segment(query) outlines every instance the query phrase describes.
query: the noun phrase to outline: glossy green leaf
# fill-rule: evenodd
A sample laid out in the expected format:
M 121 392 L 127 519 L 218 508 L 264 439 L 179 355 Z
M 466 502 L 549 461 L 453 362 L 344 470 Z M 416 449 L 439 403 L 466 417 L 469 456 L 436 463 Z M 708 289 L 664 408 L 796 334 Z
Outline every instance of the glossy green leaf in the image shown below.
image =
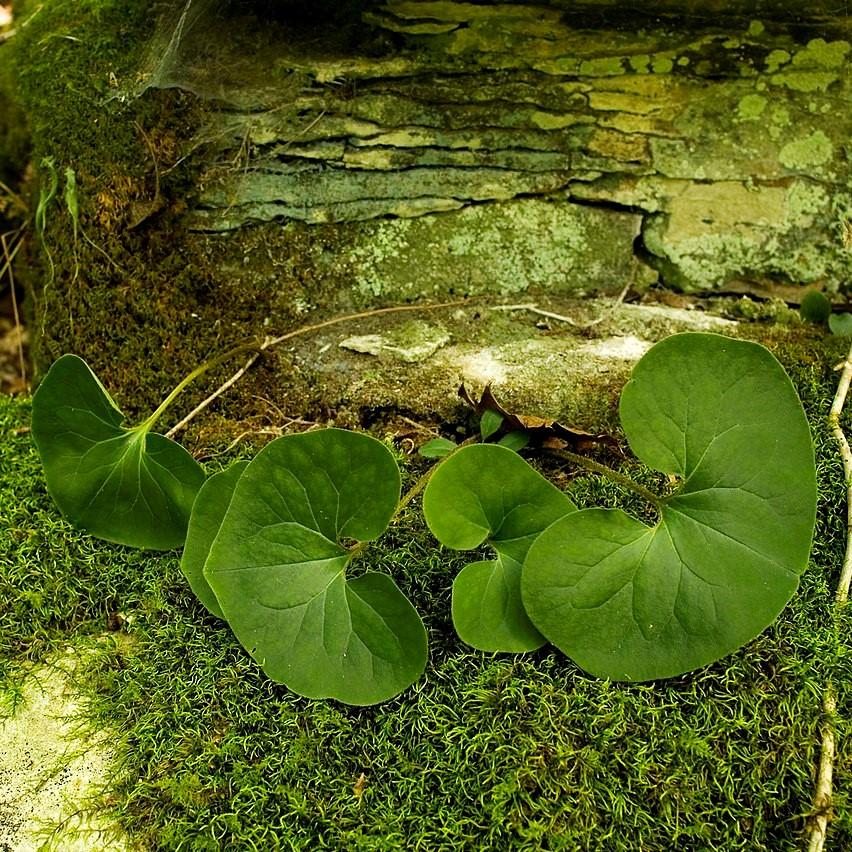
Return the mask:
M 64 355 L 52 365 L 33 398 L 32 431 L 45 471 L 49 493 L 69 522 L 99 538 L 140 548 L 169 549 L 183 545 L 192 504 L 205 476 L 197 462 L 178 444 L 143 427 L 124 429 L 122 413 L 85 362 L 75 355 Z
M 463 641 L 480 650 L 520 652 L 537 649 L 545 641 L 526 615 L 520 597 L 521 568 L 529 546 L 548 525 L 575 509 L 574 504 L 560 491 L 540 475 L 513 451 L 495 444 L 479 444 L 463 448 L 437 468 L 424 493 L 423 504 L 424 515 L 432 533 L 445 545 L 456 550 L 470 550 L 486 542 L 496 550 L 497 559 L 469 564 L 459 574 L 453 583 L 452 614 L 456 630 Z
M 483 412 L 480 422 L 480 430 L 482 439 L 486 440 L 492 435 L 500 429 L 503 421 L 503 415 L 490 409 Z
M 448 439 L 439 437 L 429 441 L 419 449 L 419 453 L 422 457 L 429 458 L 442 458 L 450 454 L 457 448 L 457 444 Z
M 829 328 L 833 335 L 842 336 L 852 336 L 852 314 L 848 313 L 842 313 L 840 314 L 830 314 L 828 321 Z
M 529 433 L 522 431 L 514 431 L 505 435 L 496 443 L 516 452 L 526 447 L 529 443 L 530 437 Z
M 181 561 L 181 569 L 199 600 L 216 617 L 225 618 L 216 597 L 203 574 L 203 569 L 211 548 L 231 501 L 237 482 L 247 466 L 248 461 L 240 461 L 229 466 L 226 470 L 212 476 L 203 484 L 196 497 L 193 506 Z
M 756 344 L 703 333 L 672 336 L 653 347 L 636 366 L 620 400 L 622 425 L 634 454 L 649 466 L 679 479 L 677 492 L 661 501 L 661 519 L 651 528 L 619 510 L 588 509 L 565 517 L 546 530 L 531 547 L 523 570 L 522 598 L 532 622 L 554 644 L 590 673 L 615 680 L 648 680 L 681 674 L 719 659 L 753 639 L 775 619 L 796 590 L 799 576 L 807 564 L 815 520 L 816 492 L 814 458 L 809 426 L 792 384 L 771 352 Z
M 269 677 L 310 698 L 332 697 L 349 704 L 365 705 L 381 702 L 399 693 L 416 680 L 424 670 L 427 657 L 426 633 L 418 614 L 390 577 L 372 571 L 349 581 L 346 569 L 359 548 L 346 545 L 376 539 L 386 528 L 399 502 L 400 475 L 394 458 L 385 446 L 367 435 L 333 429 L 282 437 L 265 447 L 241 474 L 202 573 L 239 641 L 260 664 Z

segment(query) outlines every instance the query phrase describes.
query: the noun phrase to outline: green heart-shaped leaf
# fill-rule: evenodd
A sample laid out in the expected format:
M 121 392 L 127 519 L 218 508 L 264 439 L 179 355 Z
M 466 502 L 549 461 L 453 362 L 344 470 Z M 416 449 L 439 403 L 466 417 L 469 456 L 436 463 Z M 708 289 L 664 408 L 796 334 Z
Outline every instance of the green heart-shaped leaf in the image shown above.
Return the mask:
M 349 704 L 365 705 L 381 702 L 401 692 L 423 673 L 427 657 L 426 633 L 418 614 L 390 577 L 372 571 L 348 581 L 345 569 L 360 548 L 346 548 L 341 540 L 373 541 L 385 530 L 399 503 L 400 475 L 394 458 L 384 445 L 367 435 L 330 429 L 278 438 L 263 449 L 241 474 L 202 572 L 239 641 L 260 664 L 269 677 L 310 698 L 332 697 Z
M 503 415 L 490 409 L 483 412 L 480 422 L 480 430 L 482 439 L 486 440 L 492 435 L 499 430 L 503 422 Z
M 168 549 L 183 545 L 193 501 L 204 480 L 204 472 L 184 448 L 161 435 L 149 432 L 145 425 L 131 429 L 122 427 L 123 415 L 87 364 L 75 355 L 64 355 L 52 365 L 33 398 L 32 431 L 45 471 L 49 492 L 68 522 L 102 539 L 141 548 Z
M 590 673 L 615 680 L 648 680 L 681 674 L 717 660 L 754 638 L 775 619 L 797 588 L 798 577 L 807 564 L 815 520 L 816 494 L 814 456 L 809 427 L 792 384 L 777 360 L 763 346 L 708 334 L 673 335 L 655 346 L 638 362 L 620 400 L 620 415 L 631 449 L 648 466 L 683 480 L 676 493 L 661 501 L 661 519 L 653 529 L 617 510 L 586 509 L 557 521 L 538 538 L 528 553 L 522 580 L 523 602 L 532 621 L 550 641 Z
M 420 448 L 419 453 L 422 457 L 429 458 L 442 458 L 454 452 L 457 448 L 457 444 L 450 440 L 440 437 L 429 441 Z
M 181 562 L 181 569 L 199 600 L 211 613 L 220 618 L 224 615 L 214 593 L 203 574 L 203 569 L 213 543 L 232 499 L 237 482 L 247 466 L 247 460 L 231 464 L 226 470 L 212 476 L 204 483 L 196 496 L 191 515 Z
M 532 624 L 523 608 L 520 593 L 521 568 L 528 549 L 537 536 L 554 521 L 575 510 L 574 504 L 560 491 L 541 476 L 513 451 L 495 444 L 465 447 L 437 467 L 424 493 L 423 508 L 426 521 L 434 535 L 446 546 L 460 550 L 474 549 L 487 540 L 497 553 L 496 560 L 472 563 L 460 572 L 453 583 L 452 614 L 455 627 L 462 640 L 479 650 L 519 652 L 534 650 L 546 641 Z
M 828 317 L 829 330 L 836 336 L 848 336 L 852 335 L 852 314 L 846 313 L 832 314 Z

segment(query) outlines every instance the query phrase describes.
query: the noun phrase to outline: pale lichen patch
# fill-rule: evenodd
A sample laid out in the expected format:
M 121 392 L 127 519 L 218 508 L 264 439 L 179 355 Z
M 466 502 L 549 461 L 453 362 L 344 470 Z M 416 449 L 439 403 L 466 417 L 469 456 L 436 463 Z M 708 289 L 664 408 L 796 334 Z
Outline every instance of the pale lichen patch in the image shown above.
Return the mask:
M 70 650 L 60 658 L 33 671 L 28 677 L 12 715 L 0 721 L 0 849 L 16 852 L 34 852 L 45 849 L 66 852 L 123 852 L 134 848 L 113 823 L 93 808 L 91 803 L 104 787 L 109 777 L 111 758 L 105 735 L 94 736 L 82 735 L 77 725 L 81 699 L 72 686 L 70 677 L 79 661 L 77 653 Z
M 787 143 L 781 150 L 779 154 L 779 161 L 787 168 L 793 170 L 804 170 L 824 165 L 832 160 L 834 153 L 834 148 L 832 142 L 822 130 L 816 130 L 808 135 Z
M 347 337 L 339 343 L 339 347 L 360 353 L 394 358 L 407 363 L 414 363 L 425 360 L 451 341 L 451 336 L 443 327 L 420 320 L 413 320 L 394 327 L 383 333 Z

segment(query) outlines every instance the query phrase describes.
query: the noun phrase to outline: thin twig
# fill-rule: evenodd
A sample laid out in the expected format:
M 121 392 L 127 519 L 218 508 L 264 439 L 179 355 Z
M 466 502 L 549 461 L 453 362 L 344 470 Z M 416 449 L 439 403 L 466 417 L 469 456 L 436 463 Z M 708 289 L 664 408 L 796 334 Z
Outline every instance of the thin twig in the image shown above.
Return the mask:
M 490 310 L 501 311 L 527 311 L 536 315 L 562 322 L 580 330 L 592 328 L 611 316 L 621 304 L 629 291 L 633 283 L 633 276 L 631 276 L 615 299 L 595 318 L 589 321 L 581 323 L 567 316 L 539 308 L 536 303 L 525 303 L 510 305 L 502 305 L 492 306 Z
M 837 391 L 829 415 L 828 422 L 839 448 L 844 472 L 844 477 L 847 490 L 847 529 L 846 548 L 843 565 L 836 592 L 835 601 L 837 605 L 843 605 L 848 600 L 852 575 L 852 451 L 840 424 L 840 418 L 852 380 L 852 346 L 843 365 Z
M 579 325 L 576 321 L 569 317 L 545 310 L 541 309 L 534 303 L 524 303 L 520 304 L 491 306 L 490 310 L 511 312 L 516 311 L 527 311 L 537 315 L 563 322 L 573 327 Z
M 209 396 L 166 433 L 166 437 L 172 437 L 181 431 L 200 413 L 241 378 L 260 356 L 262 352 L 285 341 L 335 325 L 386 314 L 416 311 L 428 311 L 459 306 L 471 302 L 470 297 L 449 302 L 426 305 L 408 305 L 374 309 L 331 319 L 302 327 L 274 338 L 267 337 L 247 360 L 245 364 Z
M 837 706 L 837 700 L 834 684 L 829 680 L 825 688 L 822 704 L 823 719 L 821 749 L 808 836 L 808 852 L 823 852 L 828 826 L 832 818 L 833 774 L 836 751 L 835 717 Z M 847 603 L 852 579 L 852 450 L 839 422 L 852 381 L 852 346 L 846 358 L 840 366 L 842 370 L 828 418 L 828 425 L 838 446 L 843 468 L 846 491 L 847 514 L 846 545 L 843 564 L 835 595 L 835 608 L 840 609 Z
M 28 211 L 28 207 L 20 195 L 13 190 L 4 182 L 0 179 L 0 190 L 12 200 L 20 212 L 25 215 Z
M 0 268 L 0 278 L 9 273 L 10 281 L 11 279 L 12 263 L 23 243 L 23 240 L 19 238 L 11 252 L 6 250 L 6 238 L 8 234 L 2 234 L 4 250 L 3 248 L 4 260 L 2 268 Z
M 166 433 L 166 437 L 172 438 L 186 427 L 193 418 L 207 407 L 219 396 L 225 392 L 242 377 L 261 355 L 261 351 L 257 351 L 252 354 L 241 368 L 237 370 L 234 374 L 210 395 L 198 405 Z
M 0 234 L 0 243 L 5 261 L 5 268 L 8 274 L 10 285 L 10 289 L 17 340 L 20 372 L 23 387 L 26 387 L 27 380 L 26 369 L 23 347 L 23 330 L 20 321 L 12 262 L 14 255 L 10 256 L 5 234 Z M 15 253 L 22 242 L 20 238 Z

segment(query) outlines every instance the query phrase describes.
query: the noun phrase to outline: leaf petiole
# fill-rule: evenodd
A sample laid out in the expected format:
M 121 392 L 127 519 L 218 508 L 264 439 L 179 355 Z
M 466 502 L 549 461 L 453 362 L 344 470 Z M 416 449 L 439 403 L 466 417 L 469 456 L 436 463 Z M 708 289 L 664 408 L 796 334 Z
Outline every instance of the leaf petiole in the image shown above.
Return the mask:
M 581 455 L 564 449 L 553 450 L 555 454 L 591 471 L 604 476 L 619 485 L 640 495 L 644 500 L 652 505 L 661 514 L 664 503 L 663 499 L 629 477 L 605 465 Z
M 415 497 L 423 491 L 437 469 L 445 462 L 456 454 L 461 449 L 478 441 L 478 436 L 472 436 L 461 443 L 420 476 L 414 484 L 400 499 L 395 510 L 388 523 L 388 527 L 394 523 Z M 370 548 L 374 541 L 359 541 L 349 548 L 348 566 Z
M 197 378 L 239 354 L 250 351 L 259 351 L 264 347 L 259 343 L 249 343 L 236 346 L 202 364 L 187 375 L 176 385 L 152 414 L 137 427 L 141 431 L 147 433 L 155 424 L 185 388 Z

